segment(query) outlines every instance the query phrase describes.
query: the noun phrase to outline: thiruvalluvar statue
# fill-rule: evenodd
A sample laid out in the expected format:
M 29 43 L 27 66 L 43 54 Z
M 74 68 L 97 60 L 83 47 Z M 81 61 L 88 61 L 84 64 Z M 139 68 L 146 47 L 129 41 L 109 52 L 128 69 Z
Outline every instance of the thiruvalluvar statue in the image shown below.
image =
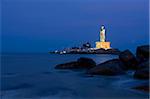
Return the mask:
M 110 46 L 110 42 L 106 41 L 106 30 L 103 24 L 100 28 L 99 34 L 100 38 L 101 39 L 97 42 L 96 43 L 96 47 L 97 49 L 101 49 L 101 48 L 106 50 L 112 48 Z
M 105 42 L 105 33 L 106 31 L 104 25 L 102 25 L 100 31 L 100 42 Z

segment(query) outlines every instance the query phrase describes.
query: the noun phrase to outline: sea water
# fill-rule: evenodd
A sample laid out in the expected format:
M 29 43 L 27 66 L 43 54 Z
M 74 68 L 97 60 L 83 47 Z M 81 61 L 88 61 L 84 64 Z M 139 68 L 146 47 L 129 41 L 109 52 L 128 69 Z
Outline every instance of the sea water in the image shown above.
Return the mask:
M 81 57 L 86 57 L 91 58 L 98 64 L 106 61 L 111 59 L 118 58 L 118 56 L 116 55 L 98 54 L 100 55 L 84 54 L 69 54 L 65 55 L 41 53 L 21 53 L 11 53 L 7 54 L 2 54 L 1 57 L 1 94 L 0 94 L 2 99 L 29 99 L 27 98 L 34 99 L 147 99 L 148 97 L 148 93 L 143 92 L 131 89 L 135 86 L 146 82 L 148 81 L 143 80 L 139 80 L 133 79 L 132 75 L 127 75 L 129 74 L 117 76 L 95 76 L 91 77 L 86 75 L 84 71 L 62 70 L 57 70 L 53 68 L 58 64 L 67 62 L 74 61 Z

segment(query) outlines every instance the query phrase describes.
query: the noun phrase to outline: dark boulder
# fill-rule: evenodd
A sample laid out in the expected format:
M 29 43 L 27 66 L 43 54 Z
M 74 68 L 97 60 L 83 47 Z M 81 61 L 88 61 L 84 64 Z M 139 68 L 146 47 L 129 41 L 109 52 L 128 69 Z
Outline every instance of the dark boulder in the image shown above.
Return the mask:
M 134 74 L 134 78 L 141 79 L 149 79 L 149 68 L 147 67 L 148 68 L 144 68 L 137 70 L 136 71 Z
M 93 68 L 87 71 L 87 74 L 98 75 L 111 75 L 109 76 L 124 74 L 124 67 L 123 69 L 124 66 L 120 60 L 118 59 L 112 59 L 114 60 L 110 60 L 100 64 Z
M 147 61 L 142 62 L 138 65 L 138 69 L 147 68 L 149 68 L 149 64 L 150 66 L 149 61 L 150 60 L 145 60 Z
M 136 50 L 136 55 L 137 59 L 141 62 L 141 61 L 145 61 L 145 60 L 149 59 L 149 54 L 150 56 L 149 52 L 150 50 L 150 46 L 148 45 L 144 45 L 142 46 L 138 46 Z
M 126 50 L 122 52 L 119 54 L 119 59 L 123 62 L 126 67 L 126 69 L 137 69 L 138 67 L 138 63 L 135 57 L 129 50 Z
M 55 69 L 87 69 L 92 68 L 96 66 L 96 64 L 92 59 L 88 58 L 80 58 L 76 61 L 75 61 L 67 63 L 56 65 Z
M 108 49 L 106 50 L 102 48 L 94 50 L 94 52 L 92 53 L 97 54 L 116 54 L 116 55 L 120 54 L 120 50 L 118 49 Z
M 96 63 L 93 59 L 81 57 L 81 58 L 78 59 L 77 62 L 80 67 L 87 68 L 91 68 L 96 66 Z
M 75 61 L 71 62 L 65 63 L 64 64 L 60 64 L 56 65 L 55 69 L 71 69 L 78 68 L 78 63 Z
M 140 85 L 133 88 L 131 89 L 135 89 L 140 91 L 149 92 L 149 84 L 145 84 L 147 85 Z

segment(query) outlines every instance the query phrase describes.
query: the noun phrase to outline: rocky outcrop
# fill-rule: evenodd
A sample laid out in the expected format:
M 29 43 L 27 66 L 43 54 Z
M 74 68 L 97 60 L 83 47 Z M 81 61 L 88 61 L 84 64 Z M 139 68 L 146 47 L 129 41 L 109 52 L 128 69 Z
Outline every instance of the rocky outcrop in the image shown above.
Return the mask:
M 135 70 L 134 77 L 134 78 L 141 79 L 149 79 L 149 68 L 147 67 L 148 68 L 143 68 L 136 71 Z
M 137 64 L 138 66 L 138 63 L 135 56 L 128 50 L 124 50 L 126 51 L 121 52 L 119 56 L 119 59 L 123 62 L 126 67 L 127 71 L 129 69 L 137 69 L 138 68 Z
M 149 68 L 149 64 L 150 66 L 149 61 L 150 60 L 145 60 L 147 61 L 142 62 L 138 65 L 138 69 L 147 68 Z
M 143 84 L 132 88 L 132 89 L 141 90 L 139 91 L 149 92 L 149 83 L 145 83 L 147 84 Z
M 91 68 L 96 66 L 96 63 L 93 59 L 81 57 L 81 59 L 80 57 L 77 61 L 78 65 L 84 68 Z
M 62 64 L 56 65 L 55 69 L 87 69 L 92 68 L 96 66 L 96 63 L 92 60 L 93 59 L 87 58 L 81 57 L 83 58 L 80 58 L 76 61 L 71 62 Z
M 149 53 L 150 49 L 149 51 L 150 46 L 148 45 L 145 45 L 137 47 L 136 53 L 136 57 L 138 61 L 139 65 L 138 63 L 138 70 L 135 71 L 134 78 L 139 79 L 149 79 L 149 60 L 150 62 L 149 57 Z
M 140 62 L 144 61 L 148 59 L 149 59 L 149 54 L 150 56 L 149 50 L 150 52 L 150 46 L 148 45 L 144 45 L 142 46 L 138 46 L 136 50 L 136 56 L 139 61 Z
M 87 71 L 87 74 L 98 75 L 112 75 L 110 76 L 114 75 L 117 75 L 124 74 L 124 66 L 120 60 L 118 59 L 112 59 L 114 60 L 110 60 L 100 64 L 93 68 Z
M 55 69 L 70 69 L 79 68 L 78 65 L 79 64 L 75 61 L 73 61 L 71 62 L 65 63 L 56 65 Z
M 107 49 L 107 50 L 100 48 L 102 49 L 97 49 L 92 52 L 95 54 L 120 54 L 120 50 L 116 49 Z

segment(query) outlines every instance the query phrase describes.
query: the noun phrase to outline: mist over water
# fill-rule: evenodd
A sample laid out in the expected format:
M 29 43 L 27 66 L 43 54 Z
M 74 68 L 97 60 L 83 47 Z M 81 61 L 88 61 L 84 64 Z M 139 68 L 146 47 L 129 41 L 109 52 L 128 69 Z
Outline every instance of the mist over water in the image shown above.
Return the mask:
M 102 55 L 104 54 L 98 55 L 67 55 L 45 54 L 3 54 L 2 57 L 2 65 L 1 69 L 2 73 L 1 78 L 1 88 L 2 92 L 1 94 L 2 98 L 7 99 L 14 98 L 12 99 L 32 98 L 41 99 L 46 98 L 55 99 L 59 99 L 60 97 L 66 99 L 66 98 L 73 99 L 96 99 L 100 98 L 107 99 L 113 98 L 112 99 L 120 98 L 137 99 L 143 99 L 148 98 L 148 93 L 133 90 L 133 89 L 130 88 L 147 82 L 144 79 L 143 81 L 135 80 L 129 75 L 122 75 L 113 77 L 109 76 L 100 76 L 88 77 L 85 73 L 85 71 L 60 70 L 58 70 L 54 69 L 55 65 L 62 63 L 73 61 L 74 61 L 80 57 L 86 57 L 94 59 L 97 63 L 98 64 L 107 60 L 113 59 L 118 57 L 119 56 L 111 55 Z

